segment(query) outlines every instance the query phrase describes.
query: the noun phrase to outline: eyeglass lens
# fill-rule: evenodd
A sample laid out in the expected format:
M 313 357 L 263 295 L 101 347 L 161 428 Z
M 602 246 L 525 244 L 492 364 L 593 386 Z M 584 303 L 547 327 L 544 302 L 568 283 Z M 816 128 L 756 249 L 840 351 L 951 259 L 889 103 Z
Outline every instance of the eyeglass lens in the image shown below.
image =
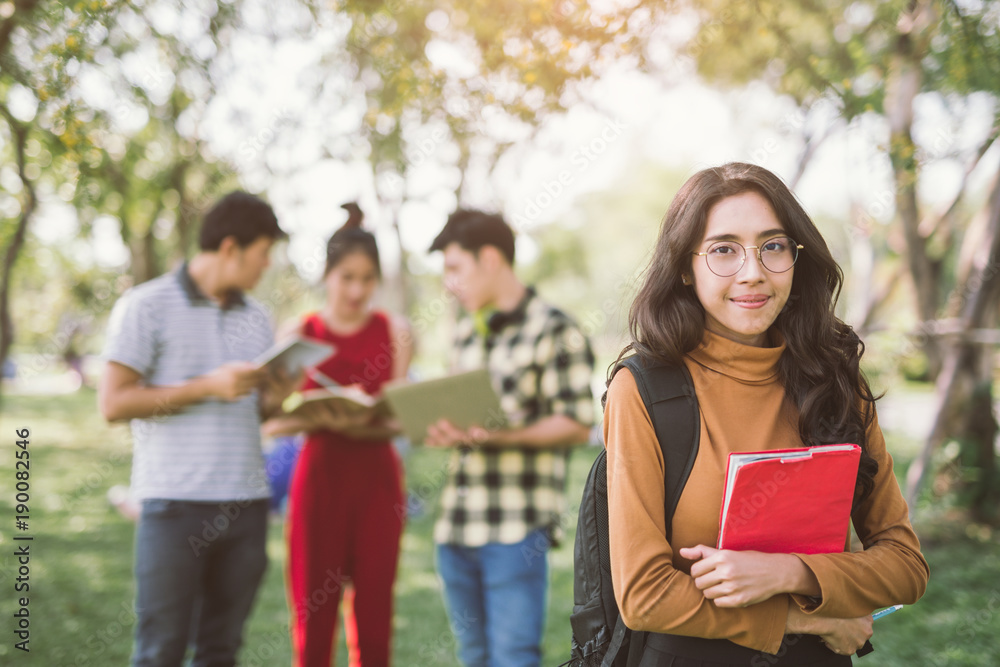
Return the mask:
M 766 269 L 775 273 L 780 273 L 790 270 L 797 258 L 798 250 L 796 243 L 788 237 L 778 237 L 768 240 L 756 248 L 761 262 Z M 726 277 L 736 274 L 742 267 L 745 262 L 747 249 L 742 245 L 735 242 L 724 241 L 713 244 L 708 250 L 706 257 L 709 269 L 721 277 Z

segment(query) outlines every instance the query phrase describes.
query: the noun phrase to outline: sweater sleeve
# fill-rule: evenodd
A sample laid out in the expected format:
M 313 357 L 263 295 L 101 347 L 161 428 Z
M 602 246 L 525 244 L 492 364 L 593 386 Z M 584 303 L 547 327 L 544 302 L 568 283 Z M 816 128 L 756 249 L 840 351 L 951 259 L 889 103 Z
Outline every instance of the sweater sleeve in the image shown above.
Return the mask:
M 673 550 L 666 538 L 664 510 L 664 463 L 651 421 L 628 369 L 622 369 L 615 376 L 608 391 L 604 422 L 607 458 L 609 525 L 611 570 L 616 600 L 624 622 L 630 629 L 714 639 L 727 639 L 750 649 L 776 653 L 783 638 L 790 596 L 783 594 L 745 608 L 719 608 L 700 591 L 689 574 L 673 567 Z
M 869 453 L 879 463 L 872 491 L 852 512 L 852 521 L 864 551 L 798 556 L 816 576 L 821 588 L 821 601 L 819 605 L 808 598 L 792 596 L 804 611 L 827 617 L 845 618 L 863 616 L 878 608 L 894 604 L 913 604 L 924 594 L 929 575 L 929 566 L 920 551 L 919 542 L 908 519 L 908 509 L 893 471 L 893 460 L 887 449 L 876 416 L 868 434 Z

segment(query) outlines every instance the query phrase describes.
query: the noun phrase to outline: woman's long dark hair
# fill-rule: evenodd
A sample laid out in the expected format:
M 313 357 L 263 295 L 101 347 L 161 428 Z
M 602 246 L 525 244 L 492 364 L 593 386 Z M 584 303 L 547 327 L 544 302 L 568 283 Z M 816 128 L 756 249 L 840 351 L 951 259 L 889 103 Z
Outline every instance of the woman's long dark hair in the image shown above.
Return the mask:
M 325 267 L 323 275 L 325 276 L 347 256 L 355 252 L 361 252 L 368 256 L 374 264 L 377 276 L 381 278 L 380 260 L 376 240 L 373 234 L 361 228 L 364 215 L 357 203 L 352 202 L 340 206 L 348 211 L 348 219 L 343 226 L 334 233 L 328 241 Z
M 786 350 L 778 362 L 778 375 L 787 395 L 799 409 L 799 435 L 806 446 L 847 442 L 860 444 L 862 451 L 855 492 L 855 505 L 871 492 L 878 466 L 867 450 L 867 432 L 874 419 L 875 397 L 859 366 L 865 347 L 853 329 L 834 315 L 844 277 L 820 233 L 792 193 L 778 177 L 762 167 L 744 163 L 731 163 L 698 172 L 683 185 L 668 209 L 640 289 L 629 311 L 630 344 L 621 351 L 619 361 L 632 351 L 644 358 L 675 364 L 702 342 L 706 314 L 692 287 L 683 285 L 682 274 L 691 273 L 693 252 L 703 239 L 709 209 L 721 199 L 753 190 L 769 201 L 788 236 L 805 247 L 795 267 L 788 303 L 772 325 L 785 337 Z

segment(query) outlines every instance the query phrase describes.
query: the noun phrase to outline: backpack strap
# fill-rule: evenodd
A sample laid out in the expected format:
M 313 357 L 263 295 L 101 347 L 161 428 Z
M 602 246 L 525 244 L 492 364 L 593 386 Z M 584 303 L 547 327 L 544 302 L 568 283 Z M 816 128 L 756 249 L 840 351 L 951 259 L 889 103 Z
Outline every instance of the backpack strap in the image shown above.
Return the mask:
M 692 378 L 684 363 L 673 365 L 657 362 L 645 363 L 639 355 L 633 355 L 621 361 L 614 372 L 624 366 L 629 368 L 652 423 L 664 459 L 664 510 L 666 538 L 671 539 L 673 514 L 696 459 L 700 443 L 701 418 Z M 648 633 L 632 632 L 626 664 L 631 667 L 640 663 Z M 619 646 L 613 643 L 616 650 L 607 652 L 609 656 L 615 657 Z
M 635 379 L 638 390 L 652 422 L 656 436 L 662 450 L 665 470 L 665 513 L 666 535 L 670 539 L 672 517 L 679 499 L 696 459 L 700 442 L 700 413 L 692 379 L 684 363 L 673 365 L 657 362 L 645 363 L 639 355 L 633 355 L 623 360 L 620 365 L 628 367 Z
M 628 629 L 620 615 L 618 617 L 608 649 L 602 662 L 601 667 L 613 667 L 614 662 L 621 648 Z

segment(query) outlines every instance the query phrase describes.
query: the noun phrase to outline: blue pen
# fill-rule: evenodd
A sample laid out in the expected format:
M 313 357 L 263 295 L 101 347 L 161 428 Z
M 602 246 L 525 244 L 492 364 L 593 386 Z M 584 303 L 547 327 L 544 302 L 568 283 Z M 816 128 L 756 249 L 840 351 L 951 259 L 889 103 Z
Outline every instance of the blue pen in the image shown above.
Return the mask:
M 883 609 L 873 613 L 872 616 L 873 621 L 888 615 L 903 608 L 903 605 L 896 605 Z M 874 651 L 874 648 L 869 640 L 866 640 L 865 644 L 855 653 L 859 657 L 864 656 Z
M 896 605 L 883 609 L 873 613 L 872 616 L 873 621 L 879 619 L 903 608 L 903 605 Z

